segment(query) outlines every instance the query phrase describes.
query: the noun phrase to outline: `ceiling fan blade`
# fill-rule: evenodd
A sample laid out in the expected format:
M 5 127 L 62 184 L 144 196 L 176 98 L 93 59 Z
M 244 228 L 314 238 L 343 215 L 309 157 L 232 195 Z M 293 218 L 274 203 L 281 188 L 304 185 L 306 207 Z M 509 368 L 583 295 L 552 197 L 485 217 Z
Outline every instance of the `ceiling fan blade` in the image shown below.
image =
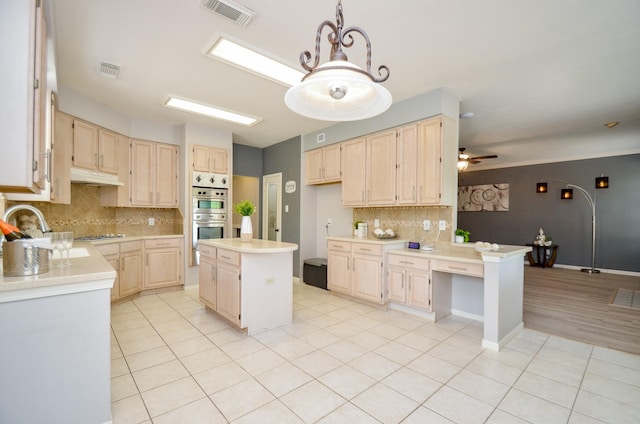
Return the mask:
M 485 156 L 481 156 L 469 158 L 471 160 L 489 159 L 495 158 L 499 157 L 496 155 L 489 155 Z
M 471 164 L 477 164 L 481 162 L 482 161 L 476 160 L 474 159 L 476 158 L 472 158 L 467 161 Z

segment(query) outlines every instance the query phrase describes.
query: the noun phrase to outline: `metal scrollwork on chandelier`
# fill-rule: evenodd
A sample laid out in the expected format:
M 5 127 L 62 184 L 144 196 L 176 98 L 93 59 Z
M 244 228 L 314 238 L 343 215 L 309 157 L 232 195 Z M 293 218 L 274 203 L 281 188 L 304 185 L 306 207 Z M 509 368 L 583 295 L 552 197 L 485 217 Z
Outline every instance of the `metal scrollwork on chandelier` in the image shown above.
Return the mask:
M 390 73 L 387 66 L 381 65 L 378 69 L 378 78 L 371 73 L 371 42 L 365 31 L 361 27 L 353 26 L 344 29 L 344 20 L 341 0 L 336 7 L 336 23 L 327 20 L 320 24 L 317 31 L 314 56 L 308 51 L 301 52 L 300 65 L 308 72 L 302 79 L 301 83 L 289 89 L 285 97 L 285 101 L 288 107 L 298 114 L 317 119 L 332 121 L 347 121 L 370 118 L 387 110 L 392 101 L 391 94 L 379 84 L 387 80 Z M 366 43 L 366 70 L 350 63 L 343 49 L 352 47 L 354 43 L 353 32 L 361 35 Z M 329 61 L 319 66 L 322 34 L 326 26 L 331 30 L 327 37 L 331 47 Z

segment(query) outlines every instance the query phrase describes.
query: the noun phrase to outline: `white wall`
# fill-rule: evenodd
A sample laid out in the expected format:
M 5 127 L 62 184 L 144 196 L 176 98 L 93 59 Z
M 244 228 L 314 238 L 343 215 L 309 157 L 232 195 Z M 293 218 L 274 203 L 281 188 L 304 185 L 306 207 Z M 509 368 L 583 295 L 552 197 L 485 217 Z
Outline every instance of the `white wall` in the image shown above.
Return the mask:
M 327 230 L 326 225 L 329 218 L 331 218 L 333 222 L 329 229 L 329 235 L 334 236 L 348 236 L 353 234 L 352 218 L 353 214 L 353 208 L 342 207 L 341 190 L 341 184 L 330 184 L 316 187 L 317 204 L 316 221 L 316 247 L 317 257 L 327 258 Z

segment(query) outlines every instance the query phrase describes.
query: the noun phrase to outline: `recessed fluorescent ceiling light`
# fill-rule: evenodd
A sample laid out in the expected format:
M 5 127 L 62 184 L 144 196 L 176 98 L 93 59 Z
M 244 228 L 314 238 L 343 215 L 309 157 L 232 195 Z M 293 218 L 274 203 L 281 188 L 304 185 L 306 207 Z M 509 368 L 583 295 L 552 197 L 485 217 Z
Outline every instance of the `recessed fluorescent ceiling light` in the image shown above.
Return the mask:
M 239 67 L 243 69 L 287 86 L 292 86 L 298 84 L 302 80 L 304 73 L 281 63 L 262 54 L 224 38 L 220 38 L 208 52 L 207 55 Z
M 261 121 L 261 118 L 257 118 L 244 115 L 201 103 L 172 96 L 165 102 L 165 106 L 202 115 L 247 126 L 251 126 Z

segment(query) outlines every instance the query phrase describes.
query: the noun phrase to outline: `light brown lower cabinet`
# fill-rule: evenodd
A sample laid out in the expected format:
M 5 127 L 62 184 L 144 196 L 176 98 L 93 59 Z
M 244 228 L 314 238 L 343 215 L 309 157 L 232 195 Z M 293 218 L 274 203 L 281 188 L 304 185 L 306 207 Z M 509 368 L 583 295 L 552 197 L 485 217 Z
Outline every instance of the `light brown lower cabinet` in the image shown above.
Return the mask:
M 383 254 L 384 250 L 383 244 L 371 243 L 328 240 L 328 249 L 327 289 L 379 304 L 384 304 L 386 300 L 383 288 L 384 258 Z
M 142 251 L 143 245 L 142 240 L 126 242 L 97 245 L 96 248 L 117 272 L 117 275 L 111 290 L 111 300 L 114 301 L 131 295 L 137 293 L 141 290 L 143 277 L 142 256 Z
M 239 327 L 241 326 L 240 305 L 241 294 L 240 277 L 240 253 L 222 249 L 217 249 L 217 285 L 216 289 L 217 305 L 216 312 L 233 324 Z
M 431 284 L 429 266 L 429 259 L 388 253 L 387 258 L 388 263 L 387 282 L 388 297 L 389 301 L 395 302 L 409 306 L 431 311 Z
M 200 256 L 199 273 L 199 298 L 202 303 L 213 311 L 217 311 L 217 265 L 216 258 L 217 250 L 213 247 L 203 245 L 199 245 Z
M 152 289 L 178 285 L 183 285 L 183 236 L 176 238 L 166 238 L 150 239 L 144 240 L 144 251 L 145 267 L 143 289 Z

